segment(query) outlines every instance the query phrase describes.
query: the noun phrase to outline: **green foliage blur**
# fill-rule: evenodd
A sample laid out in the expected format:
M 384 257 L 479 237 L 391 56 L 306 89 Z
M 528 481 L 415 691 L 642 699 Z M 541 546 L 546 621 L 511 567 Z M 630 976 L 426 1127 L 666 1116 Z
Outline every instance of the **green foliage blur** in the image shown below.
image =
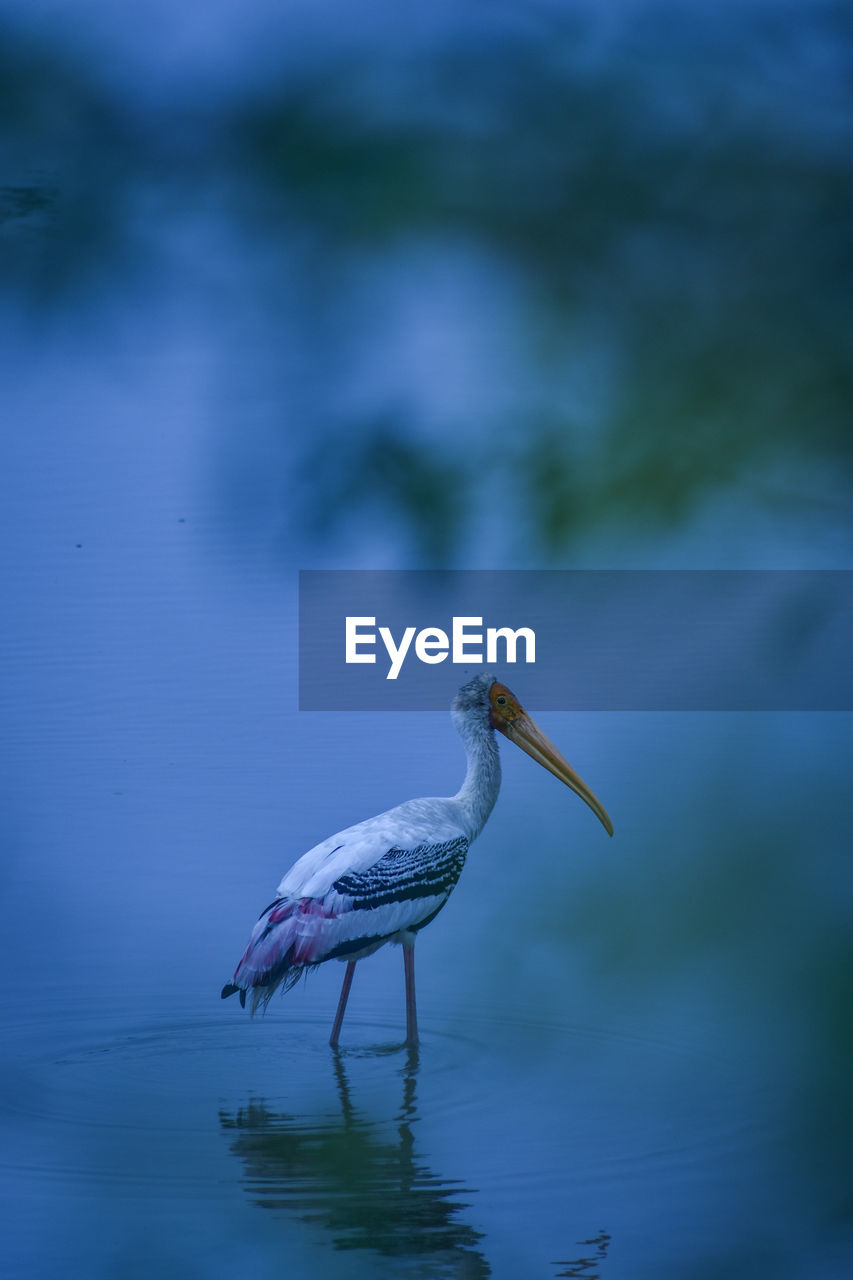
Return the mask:
M 0 90 L 0 264 L 6 293 L 44 312 L 102 308 L 142 284 L 198 287 L 197 268 L 167 245 L 169 226 L 182 219 L 218 222 L 230 283 L 219 286 L 223 317 L 248 305 L 255 315 L 252 343 L 265 349 L 270 440 L 222 483 L 242 524 L 280 513 L 318 540 L 348 537 L 357 521 L 377 519 L 395 530 L 400 564 L 464 564 L 496 509 L 520 526 L 516 555 L 566 563 L 588 530 L 678 530 L 707 499 L 738 486 L 754 503 L 801 514 L 815 508 L 841 522 L 851 480 L 851 132 L 850 31 L 843 4 L 813 5 L 637 6 L 607 40 L 592 16 L 544 11 L 521 30 L 475 24 L 413 53 L 330 51 L 219 89 L 207 83 L 170 101 L 119 87 L 77 50 L 12 34 L 3 44 Z M 283 384 L 302 388 L 294 404 Z

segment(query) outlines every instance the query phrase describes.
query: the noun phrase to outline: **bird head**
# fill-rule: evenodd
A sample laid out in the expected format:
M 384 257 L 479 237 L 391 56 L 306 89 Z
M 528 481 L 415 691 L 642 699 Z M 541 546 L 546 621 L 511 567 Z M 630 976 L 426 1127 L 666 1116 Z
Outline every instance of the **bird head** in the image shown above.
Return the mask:
M 483 714 L 490 726 L 514 743 L 571 789 L 591 808 L 611 837 L 613 833 L 612 823 L 603 805 L 525 710 L 509 688 L 490 675 L 479 675 L 462 687 L 454 700 L 454 714 Z

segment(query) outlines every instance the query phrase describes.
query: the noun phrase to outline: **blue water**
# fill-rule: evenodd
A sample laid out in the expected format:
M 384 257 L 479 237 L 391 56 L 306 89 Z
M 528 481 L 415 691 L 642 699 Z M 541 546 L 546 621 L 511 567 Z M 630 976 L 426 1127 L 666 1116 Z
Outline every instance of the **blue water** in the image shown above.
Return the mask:
M 343 966 L 328 965 L 254 1021 L 218 994 L 286 866 L 325 835 L 412 795 L 455 791 L 463 770 L 462 752 L 446 714 L 300 714 L 296 709 L 296 574 L 237 539 L 208 477 L 203 427 L 184 393 L 196 367 L 160 356 L 144 407 L 106 382 L 76 339 L 65 338 L 51 352 L 62 379 L 45 384 L 41 357 L 18 360 L 14 468 L 3 471 L 8 625 L 4 651 L 5 785 L 2 1168 L 7 1276 L 280 1275 L 377 1276 L 842 1277 L 849 1252 L 847 998 L 850 952 L 849 799 L 850 717 L 842 714 L 548 714 L 538 719 L 606 804 L 617 830 L 611 842 L 581 803 L 505 743 L 503 793 L 447 907 L 417 943 L 421 1052 L 405 1052 L 401 953 L 389 947 L 359 966 L 339 1054 L 326 1044 Z M 133 365 L 110 345 L 114 381 Z
M 155 1266 L 174 1274 L 227 1275 L 248 1261 L 265 1276 L 286 1261 L 290 1275 L 518 1275 L 691 1273 L 698 1249 L 729 1267 L 731 1240 L 768 1239 L 766 1168 L 777 1152 L 784 1102 L 778 1091 L 744 1080 L 743 1064 L 685 1047 L 590 1027 L 540 1023 L 511 1010 L 450 1015 L 427 1001 L 419 1052 L 401 1048 L 395 1022 L 367 1000 L 351 1019 L 344 1049 L 328 1050 L 326 1020 L 303 1006 L 253 1025 L 214 1014 L 180 1017 L 180 1008 L 146 1024 L 97 1006 L 74 1017 L 66 1002 L 42 1033 L 13 1023 L 19 1070 L 5 1085 L 4 1115 L 11 1140 L 5 1168 L 13 1250 L 21 1274 L 67 1275 L 69 1268 L 143 1276 Z
M 417 942 L 421 1050 L 405 1050 L 401 952 L 390 947 L 359 965 L 339 1052 L 326 1044 L 343 967 L 331 963 L 254 1020 L 218 994 L 286 864 L 325 834 L 413 793 L 452 791 L 462 774 L 462 753 L 447 715 L 300 715 L 294 708 L 292 615 L 295 583 L 244 585 L 203 559 L 198 526 L 214 518 L 187 499 L 167 521 L 157 478 L 129 464 L 137 440 L 125 437 L 129 463 L 88 488 L 112 518 L 78 536 L 74 508 L 57 500 L 32 523 L 31 637 L 7 655 L 19 676 L 7 689 L 9 837 L 4 889 L 3 1187 L 9 1275 L 231 1275 L 238 1271 L 301 1276 L 842 1276 L 847 1238 L 838 1214 L 845 1181 L 844 1131 L 833 1120 L 847 1085 L 831 984 L 852 902 L 845 865 L 850 718 L 838 715 L 541 715 L 540 720 L 605 799 L 617 829 L 611 843 L 582 805 L 519 753 L 506 751 L 503 795 L 446 909 Z M 33 448 L 33 475 L 43 474 L 44 454 Z

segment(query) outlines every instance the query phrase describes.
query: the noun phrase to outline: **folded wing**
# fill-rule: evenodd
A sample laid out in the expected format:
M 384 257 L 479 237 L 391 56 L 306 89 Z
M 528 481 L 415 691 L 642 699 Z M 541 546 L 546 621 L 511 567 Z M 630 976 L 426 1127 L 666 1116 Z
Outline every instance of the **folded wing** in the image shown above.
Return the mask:
M 306 969 L 333 958 L 359 959 L 402 934 L 415 932 L 431 921 L 445 904 L 461 873 L 469 845 L 467 837 L 459 836 L 439 844 L 420 844 L 410 849 L 391 847 L 366 868 L 338 875 L 323 894 L 278 897 L 261 915 L 232 981 L 223 988 L 223 997 L 239 992 L 242 1004 L 250 992 L 253 1012 L 261 1002 L 265 1005 L 279 986 L 289 989 Z

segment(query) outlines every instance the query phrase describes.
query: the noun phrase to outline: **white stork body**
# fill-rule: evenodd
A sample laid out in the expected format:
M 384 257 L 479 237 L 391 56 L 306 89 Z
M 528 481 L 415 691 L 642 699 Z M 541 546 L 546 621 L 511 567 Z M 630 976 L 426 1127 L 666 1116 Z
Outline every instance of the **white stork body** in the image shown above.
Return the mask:
M 407 1040 L 417 1039 L 414 991 L 413 952 L 415 934 L 435 917 L 448 899 L 460 875 L 470 843 L 482 829 L 496 801 L 500 785 L 500 763 L 494 728 L 503 731 L 581 795 L 612 832 L 606 814 L 594 797 L 521 708 L 512 694 L 490 676 L 479 676 L 461 688 L 450 711 L 468 754 L 468 769 L 461 789 L 454 797 L 414 799 L 331 836 L 299 858 L 279 883 L 275 900 L 262 912 L 231 982 L 222 989 L 223 998 L 238 991 L 243 1004 L 250 991 L 252 1013 L 281 986 L 288 990 L 306 969 L 335 957 L 349 962 L 331 1040 L 336 1043 L 356 962 L 389 941 L 403 944 L 406 967 Z

